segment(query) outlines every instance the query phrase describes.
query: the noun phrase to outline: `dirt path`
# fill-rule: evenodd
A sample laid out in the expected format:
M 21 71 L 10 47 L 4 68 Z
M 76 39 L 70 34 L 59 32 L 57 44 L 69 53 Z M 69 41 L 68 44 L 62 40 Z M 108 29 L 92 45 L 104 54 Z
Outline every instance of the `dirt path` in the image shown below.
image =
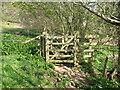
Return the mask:
M 73 68 L 62 65 L 56 65 L 54 71 L 56 74 L 60 74 L 59 75 L 70 79 L 68 87 L 65 88 L 78 88 L 76 84 L 79 83 L 84 83 L 82 84 L 87 85 L 86 76 L 86 74 L 85 73 L 81 71 L 81 72 L 76 69 L 78 68 L 74 67 L 71 67 Z M 63 81 L 59 78 L 57 78 L 57 82 Z M 84 88 L 84 87 L 83 86 L 83 88 Z

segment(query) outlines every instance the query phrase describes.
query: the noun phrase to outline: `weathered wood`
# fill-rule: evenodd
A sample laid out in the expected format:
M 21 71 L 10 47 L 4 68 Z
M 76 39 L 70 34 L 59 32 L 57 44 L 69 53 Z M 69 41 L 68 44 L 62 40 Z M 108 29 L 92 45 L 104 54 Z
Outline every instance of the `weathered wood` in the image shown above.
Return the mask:
M 94 42 L 89 43 L 91 42 L 87 43 L 82 44 L 84 45 L 96 45 L 98 43 Z
M 45 50 L 46 48 L 45 52 L 47 53 L 45 53 L 46 57 L 45 55 L 46 63 L 49 59 L 49 43 L 48 45 L 49 41 L 46 37 L 45 39 L 46 44 L 45 42 Z
M 36 39 L 40 37 L 41 36 L 43 35 L 40 35 L 36 37 L 29 40 L 27 40 L 24 42 L 21 43 L 27 43 Z
M 67 44 L 71 42 L 74 38 L 74 37 L 70 39 L 65 43 Z
M 49 57 L 73 57 L 73 55 L 49 55 Z
M 46 60 L 46 62 L 50 62 L 65 63 L 74 63 L 74 65 L 77 65 L 78 61 L 77 63 L 77 56 L 78 50 L 77 43 L 79 43 L 79 38 L 78 40 L 77 35 L 73 35 L 75 36 L 42 36 L 41 39 L 43 41 L 39 42 L 41 43 L 41 46 L 42 56 L 44 56 Z M 74 57 L 74 60 L 66 60 L 68 59 L 64 60 L 60 60 L 57 58 L 68 58 L 70 57 Z M 61 38 L 62 38 L 61 43 L 59 42 L 55 42 L 53 43 L 54 38 L 58 39 Z M 72 55 L 67 55 L 63 54 L 65 53 L 68 52 L 73 53 L 73 55 L 71 54 Z M 56 58 L 58 60 L 53 60 Z M 50 55 L 50 54 L 54 54 L 55 55 Z M 75 46 L 72 46 L 70 45 L 74 45 Z M 73 48 L 73 47 L 74 47 L 74 51 Z M 68 47 L 70 46 L 70 48 Z M 55 46 L 55 50 L 54 48 Z
M 75 33 L 74 40 L 74 66 L 77 66 L 78 65 L 77 60 L 77 49 L 78 51 L 77 44 L 77 40 L 76 35 Z
M 73 63 L 73 60 L 50 60 L 47 62 L 51 62 L 60 63 Z
M 66 50 L 56 49 L 56 51 L 59 52 L 73 52 L 73 50 Z M 55 49 L 51 49 L 48 51 L 54 52 L 55 50 Z
M 103 77 L 106 77 L 107 71 L 108 58 L 107 56 L 106 58 L 103 71 Z
M 73 43 L 52 43 L 52 45 L 73 45 Z
M 92 57 L 92 55 L 84 55 L 83 58 L 88 58 Z
M 63 38 L 65 37 L 63 36 L 43 36 L 44 38 L 51 39 L 58 38 L 56 39 Z
M 65 38 L 62 38 L 62 43 L 65 43 Z
M 64 48 L 70 46 L 68 45 L 73 45 L 73 43 L 69 43 L 71 44 L 66 44 L 61 47 L 61 50 L 64 49 Z
M 58 38 L 56 39 L 63 38 L 74 38 L 74 36 L 42 36 L 45 38 L 51 39 Z
M 92 49 L 85 49 L 87 50 L 83 50 L 83 52 L 94 52 L 96 50 Z

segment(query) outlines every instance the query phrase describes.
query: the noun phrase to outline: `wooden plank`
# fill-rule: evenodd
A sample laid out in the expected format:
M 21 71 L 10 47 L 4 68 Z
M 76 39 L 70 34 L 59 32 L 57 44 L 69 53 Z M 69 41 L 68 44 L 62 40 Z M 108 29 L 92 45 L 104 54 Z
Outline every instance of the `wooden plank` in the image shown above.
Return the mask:
M 49 51 L 54 52 L 54 51 L 59 52 L 73 52 L 73 50 L 67 50 L 55 49 L 52 50 L 51 48 Z
M 90 55 L 84 55 L 83 58 L 89 58 L 93 56 Z
M 82 45 L 96 45 L 98 43 L 94 42 L 90 42 L 92 43 L 85 43 Z
M 43 36 L 43 38 L 51 39 L 55 38 L 60 39 L 58 38 L 63 38 L 65 36 Z
M 77 49 L 78 51 L 77 42 L 77 38 L 76 40 L 77 37 L 75 33 L 74 40 L 74 66 L 77 66 L 78 65 L 77 60 L 78 60 L 77 57 Z
M 65 44 L 66 45 L 64 45 L 60 48 L 63 49 L 67 46 L 71 45 L 75 45 L 73 43 L 69 43 L 75 38 L 72 38 L 68 40 Z M 69 38 L 64 38 L 67 39 Z
M 74 37 L 70 39 L 66 42 L 65 43 L 67 44 L 71 42 L 74 38 Z
M 74 55 L 49 55 L 49 57 L 54 57 L 52 56 L 59 57 L 72 57 Z
M 41 38 L 39 37 L 43 35 L 40 35 L 36 37 L 29 40 L 27 40 L 24 42 L 21 43 L 27 43 L 34 40 L 38 38 Z
M 52 45 L 73 45 L 73 43 L 52 43 Z
M 87 49 L 82 52 L 94 52 L 94 49 Z
M 80 60 L 79 62 L 81 63 L 82 62 L 96 62 L 96 60 Z
M 97 45 L 97 42 L 93 42 L 89 45 Z
M 48 60 L 48 62 L 52 62 L 59 63 L 73 63 L 73 60 Z
M 43 38 L 53 39 L 54 38 L 58 38 L 56 39 L 63 38 L 74 38 L 74 36 L 43 36 Z
M 48 43 L 49 41 L 46 37 L 45 40 L 45 50 L 46 48 L 45 53 L 46 62 L 48 62 L 49 58 L 49 44 Z
M 85 43 L 82 45 L 90 45 L 90 43 Z

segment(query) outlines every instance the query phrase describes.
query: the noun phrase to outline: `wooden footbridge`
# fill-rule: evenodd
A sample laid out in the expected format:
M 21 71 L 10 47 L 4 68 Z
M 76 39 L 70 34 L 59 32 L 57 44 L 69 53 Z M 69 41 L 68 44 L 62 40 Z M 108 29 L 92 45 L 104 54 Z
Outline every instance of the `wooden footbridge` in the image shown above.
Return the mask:
M 83 52 L 88 52 L 88 54 L 86 55 L 80 55 L 81 50 L 80 50 L 79 46 L 80 48 L 80 42 L 81 36 L 80 38 L 79 33 L 77 33 L 73 35 L 56 36 L 52 36 L 45 34 L 41 35 L 31 39 L 24 42 L 22 43 L 26 43 L 36 39 L 37 38 L 39 38 L 40 42 L 40 56 L 44 57 L 46 61 L 46 62 L 61 63 L 72 63 L 76 66 L 77 66 L 79 62 L 91 62 L 95 60 L 92 60 L 94 55 L 93 56 L 94 49 L 92 49 L 91 45 L 94 43 L 91 43 L 93 38 L 96 38 L 90 35 L 85 37 L 88 38 L 89 42 L 87 43 L 82 44 L 85 45 L 89 45 L 89 48 L 85 50 L 81 51 Z M 80 59 L 81 57 L 86 58 L 88 58 L 88 60 L 82 60 Z

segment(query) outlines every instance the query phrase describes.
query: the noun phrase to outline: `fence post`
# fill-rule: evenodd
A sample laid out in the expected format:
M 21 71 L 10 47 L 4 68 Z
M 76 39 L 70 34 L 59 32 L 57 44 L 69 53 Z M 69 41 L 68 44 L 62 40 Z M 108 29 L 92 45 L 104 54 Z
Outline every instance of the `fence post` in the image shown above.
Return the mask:
M 77 66 L 78 65 L 77 60 L 77 38 L 75 33 L 74 40 L 74 66 Z
M 108 57 L 106 57 L 105 64 L 104 65 L 103 76 L 104 77 L 106 77 L 107 71 L 107 67 L 108 61 Z
M 49 59 L 49 40 L 46 36 L 45 41 L 45 57 L 47 63 Z

